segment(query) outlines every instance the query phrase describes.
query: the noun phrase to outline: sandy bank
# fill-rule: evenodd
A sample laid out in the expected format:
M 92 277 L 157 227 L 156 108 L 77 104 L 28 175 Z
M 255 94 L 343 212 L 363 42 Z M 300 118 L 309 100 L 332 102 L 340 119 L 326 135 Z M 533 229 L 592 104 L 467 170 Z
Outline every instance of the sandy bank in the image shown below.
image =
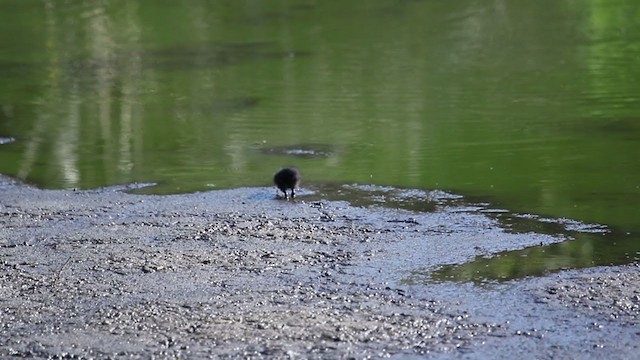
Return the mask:
M 255 188 L 169 196 L 126 195 L 115 188 L 90 191 L 45 191 L 22 186 L 1 177 L 0 186 L 0 355 L 30 357 L 148 358 L 153 355 L 160 358 L 253 357 L 260 358 L 429 357 L 506 358 L 519 354 L 527 358 L 631 358 L 639 351 L 640 271 L 637 265 L 576 271 L 482 287 L 455 283 L 407 285 L 402 281 L 411 270 L 464 261 L 476 256 L 480 245 L 488 253 L 563 240 L 547 235 L 508 233 L 488 217 L 447 204 L 448 194 L 424 193 L 425 201 L 435 203 L 434 211 L 422 213 L 380 208 L 360 208 L 338 201 L 312 201 L 302 196 L 295 202 L 273 200 L 273 189 Z

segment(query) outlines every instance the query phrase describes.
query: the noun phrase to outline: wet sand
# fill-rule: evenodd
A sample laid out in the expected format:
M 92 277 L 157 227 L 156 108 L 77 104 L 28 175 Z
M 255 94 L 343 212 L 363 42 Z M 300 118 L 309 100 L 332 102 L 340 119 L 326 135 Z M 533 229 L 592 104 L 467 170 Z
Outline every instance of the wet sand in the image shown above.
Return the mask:
M 637 264 L 567 271 L 542 277 L 481 286 L 468 283 L 418 283 L 407 281 L 414 270 L 467 261 L 478 255 L 566 240 L 552 235 L 510 233 L 488 216 L 446 203 L 450 193 L 424 193 L 425 201 L 436 205 L 433 211 L 421 213 L 378 207 L 358 207 L 342 201 L 322 201 L 303 195 L 293 202 L 274 199 L 274 188 L 252 188 L 166 196 L 130 195 L 118 187 L 86 191 L 45 191 L 21 185 L 0 176 L 0 357 L 75 358 L 383 358 L 596 358 L 635 358 L 640 350 L 640 268 Z

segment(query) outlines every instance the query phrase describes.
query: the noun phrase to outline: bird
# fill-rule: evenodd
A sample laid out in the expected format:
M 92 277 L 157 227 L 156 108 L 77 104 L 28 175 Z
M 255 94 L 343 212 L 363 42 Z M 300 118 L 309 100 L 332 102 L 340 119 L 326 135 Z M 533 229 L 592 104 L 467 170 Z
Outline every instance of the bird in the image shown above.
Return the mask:
M 288 167 L 280 170 L 274 175 L 274 182 L 278 189 L 280 189 L 284 194 L 285 199 L 289 199 L 287 192 L 288 189 L 291 189 L 291 198 L 293 199 L 295 196 L 295 190 L 298 186 L 302 177 L 299 171 L 296 167 Z

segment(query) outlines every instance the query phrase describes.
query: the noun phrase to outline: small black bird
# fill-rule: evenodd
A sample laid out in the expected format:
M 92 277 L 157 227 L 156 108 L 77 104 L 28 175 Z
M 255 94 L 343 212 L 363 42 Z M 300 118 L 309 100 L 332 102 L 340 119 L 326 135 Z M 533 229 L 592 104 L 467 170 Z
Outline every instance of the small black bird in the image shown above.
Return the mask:
M 274 175 L 274 182 L 278 188 L 284 193 L 285 199 L 288 199 L 287 189 L 291 189 L 291 198 L 295 197 L 295 190 L 298 186 L 302 177 L 298 169 L 294 167 L 287 168 L 283 168 Z

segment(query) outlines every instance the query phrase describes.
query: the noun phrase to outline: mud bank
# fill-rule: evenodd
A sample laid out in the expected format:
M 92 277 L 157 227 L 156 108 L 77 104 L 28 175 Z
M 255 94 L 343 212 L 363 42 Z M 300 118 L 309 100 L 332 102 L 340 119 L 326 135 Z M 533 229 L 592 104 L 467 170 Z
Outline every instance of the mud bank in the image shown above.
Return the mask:
M 428 213 L 375 207 L 358 207 L 342 201 L 322 201 L 307 193 L 294 202 L 274 200 L 274 189 L 256 188 L 170 196 L 147 196 L 126 194 L 114 188 L 86 191 L 49 191 L 33 189 L 0 177 L 0 357 L 126 358 L 350 358 L 381 357 L 414 358 L 510 358 L 517 354 L 525 358 L 630 358 L 636 356 L 640 346 L 640 268 L 636 265 L 565 272 L 548 276 L 480 287 L 466 283 L 436 283 L 408 285 L 406 278 L 411 271 L 467 261 L 478 255 L 561 241 L 562 237 L 530 233 L 510 233 L 486 215 L 449 202 L 453 195 L 439 192 L 421 193 L 424 203 L 433 205 Z

